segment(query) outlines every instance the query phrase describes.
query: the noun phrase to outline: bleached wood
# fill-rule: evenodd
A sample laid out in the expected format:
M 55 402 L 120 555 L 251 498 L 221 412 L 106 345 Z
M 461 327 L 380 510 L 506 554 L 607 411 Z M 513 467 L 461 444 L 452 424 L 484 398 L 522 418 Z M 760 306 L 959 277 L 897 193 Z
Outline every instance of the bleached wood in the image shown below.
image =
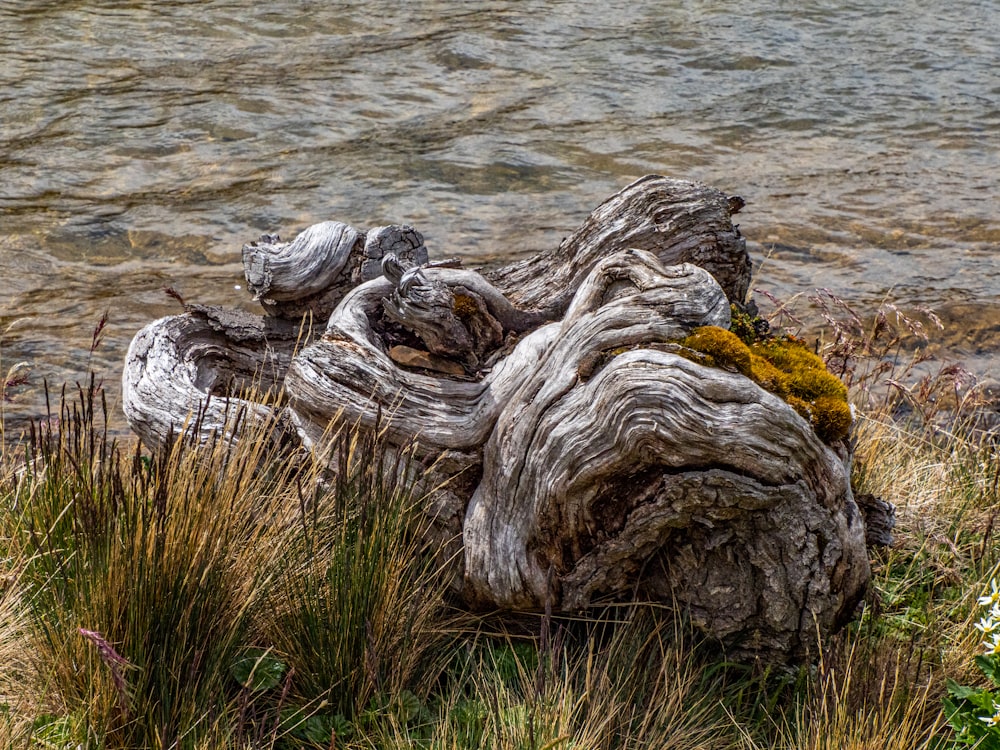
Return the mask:
M 466 595 L 484 605 L 520 609 L 541 608 L 549 599 L 555 608 L 573 610 L 607 598 L 676 599 L 696 623 L 721 639 L 740 632 L 750 638 L 739 646 L 747 652 L 776 654 L 801 653 L 813 644 L 817 630 L 828 633 L 848 615 L 869 576 L 863 524 L 852 497 L 847 466 L 786 403 L 741 376 L 694 363 L 675 354 L 640 347 L 616 356 L 586 381 L 552 378 L 550 373 L 570 370 L 572 361 L 544 371 L 551 377 L 531 380 L 502 413 L 483 451 L 483 473 L 463 523 Z
M 127 353 L 122 378 L 122 407 L 130 425 L 149 448 L 158 449 L 182 432 L 195 432 L 197 441 L 205 441 L 226 434 L 237 415 L 243 420 L 265 420 L 279 431 L 286 420 L 279 412 L 264 404 L 240 398 L 240 393 L 277 394 L 289 365 L 299 329 L 289 322 L 232 311 L 189 304 L 185 314 L 162 318 L 149 324 L 135 335 Z M 277 440 L 291 436 L 275 434 Z
M 678 342 L 699 325 L 729 326 L 730 302 L 744 300 L 751 269 L 744 242 L 729 218 L 743 202 L 703 186 L 651 175 L 604 202 L 557 250 L 484 274 L 459 268 L 455 262 L 428 263 L 421 235 L 410 227 L 382 227 L 362 234 L 343 225 L 312 228 L 294 242 L 248 253 L 247 275 L 272 318 L 232 317 L 200 307 L 150 325 L 132 341 L 124 378 L 126 414 L 147 444 L 160 444 L 197 409 L 202 439 L 221 428 L 225 415 L 243 404 L 233 394 L 253 376 L 283 389 L 288 402 L 279 415 L 260 404 L 245 404 L 254 418 L 287 420 L 304 448 L 319 447 L 334 421 L 381 432 L 391 446 L 419 442 L 410 471 L 426 473 L 427 504 L 458 595 L 473 607 L 580 609 L 605 600 L 645 598 L 678 605 L 711 635 L 739 644 L 736 651 L 779 660 L 800 655 L 849 616 L 870 575 L 862 517 L 850 491 L 849 444 L 826 445 L 788 404 L 743 376 L 703 365 Z M 318 338 L 292 356 L 296 330 L 312 321 Z
M 331 316 L 330 324 L 320 340 L 303 349 L 292 362 L 285 380 L 291 415 L 308 446 L 321 437 L 334 414 L 351 424 L 386 430 L 390 440 L 402 443 L 416 436 L 424 452 L 443 449 L 463 450 L 478 447 L 486 440 L 500 405 L 519 384 L 523 369 L 535 360 L 557 330 L 554 324 L 540 328 L 524 338 L 514 352 L 476 382 L 402 369 L 392 361 L 386 348 L 373 331 L 369 319 L 395 287 L 385 278 L 365 283 L 348 294 Z
M 517 306 L 527 308 L 549 307 L 557 314 L 565 308 L 581 281 L 598 261 L 618 251 L 634 248 L 649 250 L 666 266 L 689 262 L 708 270 L 720 284 L 731 302 L 744 302 L 749 285 L 751 266 L 744 239 L 730 218 L 742 205 L 742 199 L 731 198 L 720 191 L 703 185 L 651 174 L 636 181 L 608 199 L 592 212 L 580 228 L 564 240 L 557 249 L 542 252 L 527 259 L 486 273 L 486 277 Z
M 729 326 L 728 300 L 710 274 L 690 264 L 665 268 L 650 253 L 629 250 L 600 261 L 581 285 L 561 322 L 547 325 L 525 339 L 482 381 L 468 382 L 400 370 L 385 355 L 368 321 L 372 311 L 395 285 L 386 279 L 355 291 L 332 314 L 328 334 L 296 357 L 285 383 L 295 421 L 307 439 L 317 439 L 331 414 L 385 433 L 398 442 L 416 436 L 426 456 L 446 449 L 467 453 L 481 447 L 481 476 L 461 523 L 464 558 L 464 597 L 478 606 L 529 609 L 550 605 L 569 611 L 612 596 L 674 597 L 691 611 L 694 621 L 720 637 L 753 633 L 743 647 L 756 653 L 785 654 L 806 651 L 818 627 L 826 633 L 848 614 L 869 575 L 862 521 L 852 498 L 846 464 L 788 404 L 739 375 L 699 365 L 677 355 L 675 342 L 700 325 Z M 670 546 L 669 541 L 704 535 L 705 544 Z M 442 504 L 454 510 L 463 501 L 452 496 Z M 720 571 L 733 578 L 724 586 Z
M 242 257 L 248 288 L 269 315 L 294 319 L 310 314 L 315 320 L 325 319 L 346 292 L 362 281 L 378 277 L 383 256 L 392 253 L 410 263 L 417 264 L 427 263 L 427 251 L 421 234 L 409 226 L 393 225 L 375 228 L 365 233 L 341 222 L 329 221 L 313 225 L 302 231 L 290 242 L 282 242 L 278 236 L 263 235 L 258 241 L 243 245 Z
M 506 331 L 520 333 L 561 316 L 580 283 L 598 261 L 628 247 L 647 247 L 669 264 L 691 258 L 701 263 L 717 277 L 729 280 L 731 299 L 744 293 L 749 277 L 749 260 L 742 239 L 729 221 L 730 201 L 719 191 L 690 183 L 652 175 L 633 183 L 598 207 L 579 230 L 555 251 L 487 274 L 485 278 L 466 270 L 461 284 L 483 300 L 484 306 Z M 283 244 L 277 236 L 266 235 L 242 248 L 248 284 L 269 316 L 288 319 L 308 327 L 323 326 L 330 313 L 349 291 L 365 280 L 376 279 L 384 258 L 392 253 L 409 266 L 427 264 L 427 251 L 421 234 L 411 227 L 392 225 L 361 232 L 339 222 L 325 222 L 304 232 L 291 242 Z M 154 444 L 165 432 L 183 422 L 198 396 L 197 390 L 176 394 L 176 408 L 165 407 L 169 399 L 157 397 L 157 386 L 151 385 L 138 395 L 130 409 L 138 416 L 132 426 L 147 443 Z M 224 356 L 193 362 L 201 350 L 177 348 L 168 342 L 158 346 L 163 353 L 175 352 L 179 358 L 175 366 L 166 361 L 158 376 L 167 379 L 191 367 L 204 371 L 218 369 L 212 380 L 227 381 Z M 141 375 L 127 370 L 143 368 L 144 359 L 128 360 L 123 379 L 139 382 Z M 499 365 L 502 349 L 470 370 Z M 142 335 L 149 340 L 157 335 L 149 328 Z M 326 287 L 313 282 L 314 277 L 328 280 Z M 162 322 L 166 339 L 175 336 Z M 206 430 L 222 428 L 202 421 Z M 200 397 L 203 401 L 210 393 L 202 388 Z M 164 383 L 161 390 L 168 394 L 172 387 Z M 428 276 L 438 269 L 427 268 L 423 273 Z M 459 402 L 467 396 L 457 393 Z M 152 406 L 141 404 L 147 398 Z
M 242 254 L 248 288 L 257 300 L 272 314 L 282 314 L 289 306 L 281 303 L 295 302 L 294 309 L 298 309 L 300 301 L 320 296 L 330 288 L 345 269 L 353 251 L 360 255 L 365 237 L 355 229 L 341 222 L 328 221 L 311 226 L 296 236 L 291 242 L 283 243 L 276 237 L 264 235 L 258 241 L 244 245 Z
M 507 335 L 523 333 L 550 320 L 547 311 L 520 311 L 476 272 L 447 268 L 416 267 L 405 270 L 392 254 L 383 259 L 383 272 L 396 288 L 382 301 L 382 309 L 389 319 L 413 333 L 431 353 L 454 359 L 469 374 L 478 374 L 490 354 L 499 348 Z
M 633 278 L 645 287 L 644 308 L 622 310 L 613 303 L 605 307 L 605 317 L 619 316 L 611 329 L 603 332 L 581 328 L 578 338 L 566 339 L 567 323 L 545 325 L 531 333 L 479 380 L 469 381 L 408 371 L 397 367 L 373 331 L 369 319 L 395 287 L 386 279 L 369 282 L 351 292 L 331 315 L 329 326 L 320 341 L 303 349 L 290 366 L 285 385 L 294 419 L 306 435 L 318 436 L 334 414 L 373 429 L 379 419 L 397 441 L 416 435 L 425 450 L 444 449 L 465 450 L 482 445 L 490 432 L 499 409 L 508 403 L 527 375 L 543 366 L 552 345 L 592 354 L 611 347 L 631 345 L 641 340 L 669 341 L 685 336 L 695 325 L 729 323 L 729 306 L 719 287 L 704 270 L 689 265 L 665 270 L 653 256 L 638 251 L 614 256 L 597 267 L 581 291 L 581 300 L 593 301 L 623 281 L 623 265 L 631 266 Z M 427 274 L 464 288 L 469 282 L 468 271 L 435 268 Z M 582 301 L 574 314 L 581 314 L 586 303 Z M 656 308 L 668 311 L 656 316 Z

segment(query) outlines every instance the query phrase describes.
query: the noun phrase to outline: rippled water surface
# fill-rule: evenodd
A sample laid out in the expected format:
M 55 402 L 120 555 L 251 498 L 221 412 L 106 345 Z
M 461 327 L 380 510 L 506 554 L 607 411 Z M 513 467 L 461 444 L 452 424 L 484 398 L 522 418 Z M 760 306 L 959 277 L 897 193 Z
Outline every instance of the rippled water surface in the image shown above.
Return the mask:
M 191 301 L 246 305 L 239 263 L 240 245 L 266 231 L 289 237 L 316 220 L 339 219 L 363 228 L 384 223 L 412 223 L 423 231 L 434 256 L 460 255 L 471 262 L 511 258 L 559 243 L 603 199 L 643 173 L 659 173 L 702 181 L 748 200 L 739 220 L 756 259 L 767 257 L 756 284 L 784 297 L 822 285 L 867 307 L 889 294 L 901 304 L 930 304 L 953 326 L 948 347 L 983 373 L 999 361 L 1000 166 L 1000 18 L 993 0 L 903 0 L 886 9 L 865 1 L 653 2 L 307 2 L 0 0 L 0 332 L 0 369 L 23 359 L 34 365 L 31 381 L 5 409 L 21 420 L 42 410 L 41 382 L 76 380 L 90 367 L 115 382 L 129 339 L 149 319 L 178 310 L 161 289 L 170 285 Z M 89 356 L 93 328 L 106 309 L 111 314 L 104 344 Z

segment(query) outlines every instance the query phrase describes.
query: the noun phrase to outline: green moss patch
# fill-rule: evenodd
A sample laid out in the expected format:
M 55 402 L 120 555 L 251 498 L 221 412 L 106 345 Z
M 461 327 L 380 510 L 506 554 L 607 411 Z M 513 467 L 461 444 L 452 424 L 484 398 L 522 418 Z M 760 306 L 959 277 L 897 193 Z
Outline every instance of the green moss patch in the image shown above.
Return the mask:
M 736 333 L 716 326 L 704 326 L 696 329 L 680 343 L 685 347 L 708 356 L 712 365 L 743 374 L 762 387 L 786 400 L 797 412 L 809 421 L 820 438 L 830 444 L 847 436 L 852 422 L 851 410 L 847 400 L 847 387 L 827 370 L 821 358 L 794 337 L 774 337 L 748 343 Z

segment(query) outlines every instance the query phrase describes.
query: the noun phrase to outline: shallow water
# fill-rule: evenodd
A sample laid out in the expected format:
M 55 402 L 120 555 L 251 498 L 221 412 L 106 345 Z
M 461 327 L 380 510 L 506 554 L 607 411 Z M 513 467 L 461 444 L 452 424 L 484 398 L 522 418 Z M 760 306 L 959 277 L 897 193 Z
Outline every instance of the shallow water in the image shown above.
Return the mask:
M 993 368 L 1000 348 L 997 181 L 1000 170 L 1000 17 L 992 0 L 904 0 L 882 10 L 860 2 L 607 2 L 300 2 L 0 0 L 0 332 L 0 370 L 22 359 L 33 364 L 31 380 L 4 409 L 15 423 L 43 410 L 42 383 L 79 379 L 91 366 L 113 385 L 130 338 L 142 324 L 178 308 L 161 290 L 170 285 L 191 301 L 246 305 L 239 263 L 240 245 L 267 231 L 289 237 L 316 220 L 339 219 L 363 228 L 384 223 L 412 223 L 422 230 L 435 257 L 458 255 L 471 262 L 511 258 L 557 244 L 603 199 L 643 173 L 658 173 L 702 181 L 748 200 L 738 220 L 761 267 L 756 284 L 784 298 L 824 286 L 868 309 L 888 294 L 900 304 L 933 306 L 950 325 L 941 355 L 963 359 L 980 374 Z M 106 309 L 111 317 L 102 346 L 89 355 L 93 328 Z

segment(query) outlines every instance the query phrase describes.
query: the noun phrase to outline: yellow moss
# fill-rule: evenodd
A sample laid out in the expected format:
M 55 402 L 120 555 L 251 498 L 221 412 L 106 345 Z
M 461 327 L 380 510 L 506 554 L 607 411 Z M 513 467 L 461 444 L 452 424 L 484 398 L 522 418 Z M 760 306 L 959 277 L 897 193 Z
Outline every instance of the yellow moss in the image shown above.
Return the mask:
M 707 355 L 703 364 L 715 364 L 744 374 L 762 387 L 787 401 L 803 418 L 807 419 L 822 440 L 832 442 L 847 436 L 852 419 L 846 386 L 835 376 L 828 372 L 823 361 L 800 340 L 790 337 L 774 338 L 756 342 L 748 347 L 735 333 L 714 327 L 703 327 L 697 329 L 680 343 L 685 347 Z
M 751 379 L 767 390 L 785 399 L 788 395 L 788 375 L 780 370 L 762 356 L 754 354 L 751 357 Z
M 789 392 L 807 401 L 812 401 L 821 397 L 834 397 L 846 402 L 847 396 L 847 388 L 839 379 L 825 370 L 807 370 L 789 373 L 787 383 Z
M 695 363 L 707 367 L 717 367 L 716 362 L 711 356 L 690 348 L 684 347 L 675 352 L 677 355 Z
M 812 420 L 813 411 L 809 403 L 795 396 L 788 396 L 786 400 L 795 410 L 802 417 L 811 422 Z
M 753 345 L 756 380 L 763 387 L 783 397 L 799 414 L 808 419 L 819 437 L 828 443 L 846 437 L 850 429 L 852 419 L 846 386 L 835 376 L 828 372 L 821 358 L 807 348 L 803 342 L 790 337 L 765 340 Z M 759 360 L 765 360 L 771 367 L 761 364 Z
M 846 437 L 849 433 L 853 418 L 851 412 L 850 407 L 845 398 L 841 398 L 834 396 L 822 396 L 812 401 L 812 411 L 811 422 L 819 437 L 826 442 L 831 442 Z
M 788 396 L 786 400 L 802 417 L 809 421 L 814 430 L 821 439 L 828 443 L 841 439 L 848 435 L 852 422 L 852 416 L 849 404 L 845 400 L 835 396 L 823 396 L 811 401 L 807 401 L 796 396 Z
M 457 317 L 464 319 L 471 318 L 479 312 L 479 308 L 474 299 L 467 295 L 459 294 L 455 294 L 453 298 L 453 303 L 452 308 Z
M 681 342 L 682 345 L 710 356 L 718 366 L 738 372 L 748 377 L 751 377 L 751 351 L 736 335 L 729 331 L 715 326 L 705 326 L 695 329 L 693 333 Z
M 823 360 L 817 355 L 809 350 L 802 341 L 789 337 L 783 337 L 758 342 L 753 345 L 752 350 L 769 361 L 779 369 L 787 373 L 798 372 L 804 370 L 826 370 Z

